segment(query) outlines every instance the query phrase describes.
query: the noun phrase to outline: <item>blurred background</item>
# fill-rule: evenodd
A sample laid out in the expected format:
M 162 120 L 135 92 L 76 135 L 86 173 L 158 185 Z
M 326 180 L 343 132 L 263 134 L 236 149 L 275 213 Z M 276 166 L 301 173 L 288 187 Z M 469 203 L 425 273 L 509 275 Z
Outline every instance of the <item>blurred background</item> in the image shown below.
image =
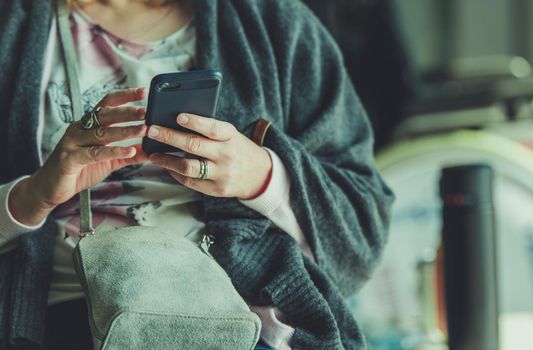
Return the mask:
M 533 134 L 533 0 L 304 0 L 323 22 L 338 42 L 344 54 L 348 71 L 367 110 L 375 131 L 377 164 L 396 195 L 389 240 L 384 256 L 370 283 L 349 302 L 367 337 L 371 349 L 447 349 L 448 345 L 454 349 L 533 349 Z M 460 168 L 447 183 L 457 184 L 451 197 L 440 185 L 444 168 Z M 467 320 L 462 333 L 455 330 L 451 319 Z M 476 181 L 484 177 L 490 169 L 490 181 Z

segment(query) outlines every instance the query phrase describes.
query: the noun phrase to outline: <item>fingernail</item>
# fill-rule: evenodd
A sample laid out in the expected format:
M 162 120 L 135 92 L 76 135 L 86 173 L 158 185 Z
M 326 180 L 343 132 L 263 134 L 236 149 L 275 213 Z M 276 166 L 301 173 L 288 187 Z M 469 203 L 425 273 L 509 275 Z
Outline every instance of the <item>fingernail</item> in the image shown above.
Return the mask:
M 160 131 L 158 127 L 156 126 L 151 126 L 149 130 L 148 136 L 153 137 L 157 137 L 160 133 Z
M 188 115 L 184 114 L 180 114 L 178 117 L 177 122 L 180 124 L 184 125 L 188 123 L 189 119 Z
M 142 88 L 138 88 L 135 90 L 137 93 L 141 93 L 144 92 L 144 88 L 140 87 Z
M 128 147 L 130 148 L 125 148 L 124 151 L 125 154 L 131 154 L 131 157 L 133 157 L 137 154 L 137 150 L 133 147 Z

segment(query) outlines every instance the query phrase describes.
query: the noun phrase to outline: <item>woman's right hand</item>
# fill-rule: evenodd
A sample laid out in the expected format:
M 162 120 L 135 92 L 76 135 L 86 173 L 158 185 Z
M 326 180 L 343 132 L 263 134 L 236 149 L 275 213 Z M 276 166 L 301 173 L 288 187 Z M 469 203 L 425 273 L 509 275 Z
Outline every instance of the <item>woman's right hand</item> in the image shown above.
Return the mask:
M 141 163 L 147 160 L 139 145 L 129 147 L 107 146 L 111 143 L 146 136 L 146 125 L 130 126 L 111 126 L 115 124 L 131 121 L 142 121 L 145 117 L 145 109 L 131 106 L 121 106 L 127 103 L 144 99 L 145 93 L 144 89 L 139 89 L 125 89 L 108 94 L 97 106 L 103 107 L 97 116 L 102 127 L 88 130 L 82 128 L 79 120 L 71 124 L 44 165 L 33 175 L 19 182 L 12 190 L 9 197 L 9 209 L 12 216 L 21 223 L 30 226 L 36 226 L 45 219 L 55 207 L 65 202 L 83 190 L 92 187 L 106 178 L 113 172 L 126 166 Z

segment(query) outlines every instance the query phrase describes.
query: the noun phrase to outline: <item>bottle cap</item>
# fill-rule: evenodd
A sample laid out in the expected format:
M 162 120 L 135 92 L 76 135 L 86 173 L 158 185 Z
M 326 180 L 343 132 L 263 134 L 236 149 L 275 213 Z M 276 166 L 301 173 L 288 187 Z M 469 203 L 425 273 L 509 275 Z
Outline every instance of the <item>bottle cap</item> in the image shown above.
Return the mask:
M 493 196 L 492 194 L 493 190 L 494 172 L 491 166 L 487 164 L 472 164 L 449 167 L 443 169 L 440 181 L 440 192 L 445 206 L 473 206 L 483 204 L 492 203 Z

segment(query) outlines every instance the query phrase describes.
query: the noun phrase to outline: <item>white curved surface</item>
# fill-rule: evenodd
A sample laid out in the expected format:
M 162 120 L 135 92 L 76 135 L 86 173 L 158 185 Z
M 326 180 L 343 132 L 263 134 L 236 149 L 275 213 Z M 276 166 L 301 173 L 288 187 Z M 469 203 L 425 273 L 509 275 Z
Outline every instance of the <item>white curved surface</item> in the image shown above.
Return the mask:
M 421 313 L 417 290 L 416 265 L 421 258 L 434 251 L 440 242 L 441 208 L 438 187 L 441 167 L 466 163 L 483 162 L 491 164 L 496 171 L 495 188 L 495 200 L 497 228 L 499 287 L 500 309 L 502 313 L 533 313 L 533 152 L 513 141 L 484 132 L 463 131 L 448 135 L 425 138 L 401 144 L 378 156 L 378 163 L 385 179 L 395 192 L 397 199 L 393 209 L 393 216 L 389 240 L 382 262 L 371 281 L 363 289 L 356 299 L 351 301 L 357 318 L 370 338 L 394 330 L 412 331 L 420 330 Z

